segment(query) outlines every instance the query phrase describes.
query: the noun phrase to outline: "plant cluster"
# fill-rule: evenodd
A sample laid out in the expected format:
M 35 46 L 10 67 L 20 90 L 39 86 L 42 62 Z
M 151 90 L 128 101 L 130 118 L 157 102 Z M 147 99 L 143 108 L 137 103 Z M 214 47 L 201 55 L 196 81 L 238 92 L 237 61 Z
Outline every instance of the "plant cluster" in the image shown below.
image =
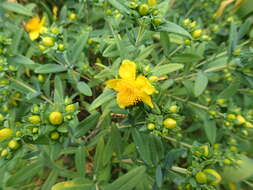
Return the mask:
M 184 190 L 244 190 L 253 188 L 253 153 L 252 149 L 253 119 L 253 83 L 252 48 L 253 28 L 252 21 L 253 5 L 251 0 L 89 0 L 0 0 L 0 177 L 0 190 L 163 190 L 167 189 Z

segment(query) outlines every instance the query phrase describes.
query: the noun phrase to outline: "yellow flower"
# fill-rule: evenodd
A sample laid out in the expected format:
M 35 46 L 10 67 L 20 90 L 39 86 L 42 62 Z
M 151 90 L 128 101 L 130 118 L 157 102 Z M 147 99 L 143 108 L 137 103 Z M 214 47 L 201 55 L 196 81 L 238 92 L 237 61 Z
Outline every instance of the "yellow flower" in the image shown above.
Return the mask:
M 25 25 L 25 30 L 30 33 L 29 34 L 30 39 L 34 41 L 35 40 L 39 37 L 40 33 L 43 33 L 41 32 L 48 30 L 46 29 L 48 28 L 44 27 L 45 21 L 45 17 L 44 17 L 41 19 L 37 16 L 29 20 L 28 21 Z
M 107 87 L 111 88 L 118 92 L 117 95 L 117 102 L 119 106 L 119 107 L 123 108 L 134 105 L 141 101 L 153 108 L 153 106 L 150 95 L 154 93 L 155 92 L 155 88 L 149 82 L 147 78 L 141 75 L 136 78 L 136 65 L 134 62 L 127 60 L 123 60 L 123 61 L 119 69 L 119 73 L 120 79 L 113 79 L 106 82 Z

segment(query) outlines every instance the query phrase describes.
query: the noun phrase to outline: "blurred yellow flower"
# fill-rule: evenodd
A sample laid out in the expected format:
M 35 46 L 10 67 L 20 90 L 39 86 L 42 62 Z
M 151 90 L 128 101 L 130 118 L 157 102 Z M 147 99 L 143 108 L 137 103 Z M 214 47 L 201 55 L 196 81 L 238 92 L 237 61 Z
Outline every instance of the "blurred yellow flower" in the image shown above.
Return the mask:
M 136 78 L 136 65 L 134 62 L 127 60 L 123 60 L 123 61 L 119 69 L 119 73 L 120 79 L 113 79 L 106 82 L 107 87 L 111 88 L 118 92 L 117 95 L 117 102 L 119 106 L 119 107 L 123 108 L 134 105 L 141 101 L 153 108 L 153 106 L 150 95 L 154 93 L 156 89 L 152 86 L 147 78 L 141 75 Z
M 34 17 L 29 20 L 28 21 L 25 25 L 25 29 L 28 33 L 29 31 L 29 36 L 32 41 L 33 39 L 33 41 L 37 39 L 42 32 L 48 30 L 46 29 L 48 28 L 44 27 L 45 23 L 45 17 L 41 17 L 43 18 L 41 19 L 37 16 L 35 17 Z
M 11 137 L 11 136 L 13 132 L 14 131 L 8 128 L 4 128 L 0 130 L 0 140 L 3 140 L 7 138 Z

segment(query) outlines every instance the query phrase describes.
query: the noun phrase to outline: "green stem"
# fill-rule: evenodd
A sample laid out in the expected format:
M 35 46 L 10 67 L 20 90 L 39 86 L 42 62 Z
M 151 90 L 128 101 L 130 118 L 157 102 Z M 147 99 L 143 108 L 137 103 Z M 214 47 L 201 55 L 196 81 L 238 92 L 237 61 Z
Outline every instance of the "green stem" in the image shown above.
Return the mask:
M 9 77 L 10 80 L 16 83 L 30 91 L 30 92 L 34 93 L 38 92 L 36 90 L 28 86 L 20 81 L 13 78 Z M 51 104 L 53 104 L 53 102 L 44 95 L 40 95 L 40 97 L 46 101 Z

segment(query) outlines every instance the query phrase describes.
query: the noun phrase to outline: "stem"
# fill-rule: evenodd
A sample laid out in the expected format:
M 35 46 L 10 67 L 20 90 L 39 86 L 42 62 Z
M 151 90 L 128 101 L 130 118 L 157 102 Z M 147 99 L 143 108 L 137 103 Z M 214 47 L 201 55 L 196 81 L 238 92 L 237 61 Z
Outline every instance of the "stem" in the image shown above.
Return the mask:
M 246 180 L 243 181 L 243 182 L 251 187 L 253 187 L 253 183 L 250 182 Z
M 139 30 L 137 36 L 135 44 L 137 44 L 141 38 L 144 31 L 145 31 L 145 27 L 144 20 L 141 21 L 143 22 L 141 22 Z
M 183 142 L 179 142 L 178 140 L 171 137 L 164 136 L 160 136 L 167 140 L 171 141 L 172 142 L 179 143 L 179 144 L 188 148 L 192 148 L 193 146 Z
M 30 92 L 34 93 L 38 92 L 36 90 L 28 86 L 20 81 L 13 78 L 9 77 L 10 80 L 16 83 L 30 91 Z M 51 104 L 53 104 L 53 102 L 44 95 L 40 95 L 41 98 Z

